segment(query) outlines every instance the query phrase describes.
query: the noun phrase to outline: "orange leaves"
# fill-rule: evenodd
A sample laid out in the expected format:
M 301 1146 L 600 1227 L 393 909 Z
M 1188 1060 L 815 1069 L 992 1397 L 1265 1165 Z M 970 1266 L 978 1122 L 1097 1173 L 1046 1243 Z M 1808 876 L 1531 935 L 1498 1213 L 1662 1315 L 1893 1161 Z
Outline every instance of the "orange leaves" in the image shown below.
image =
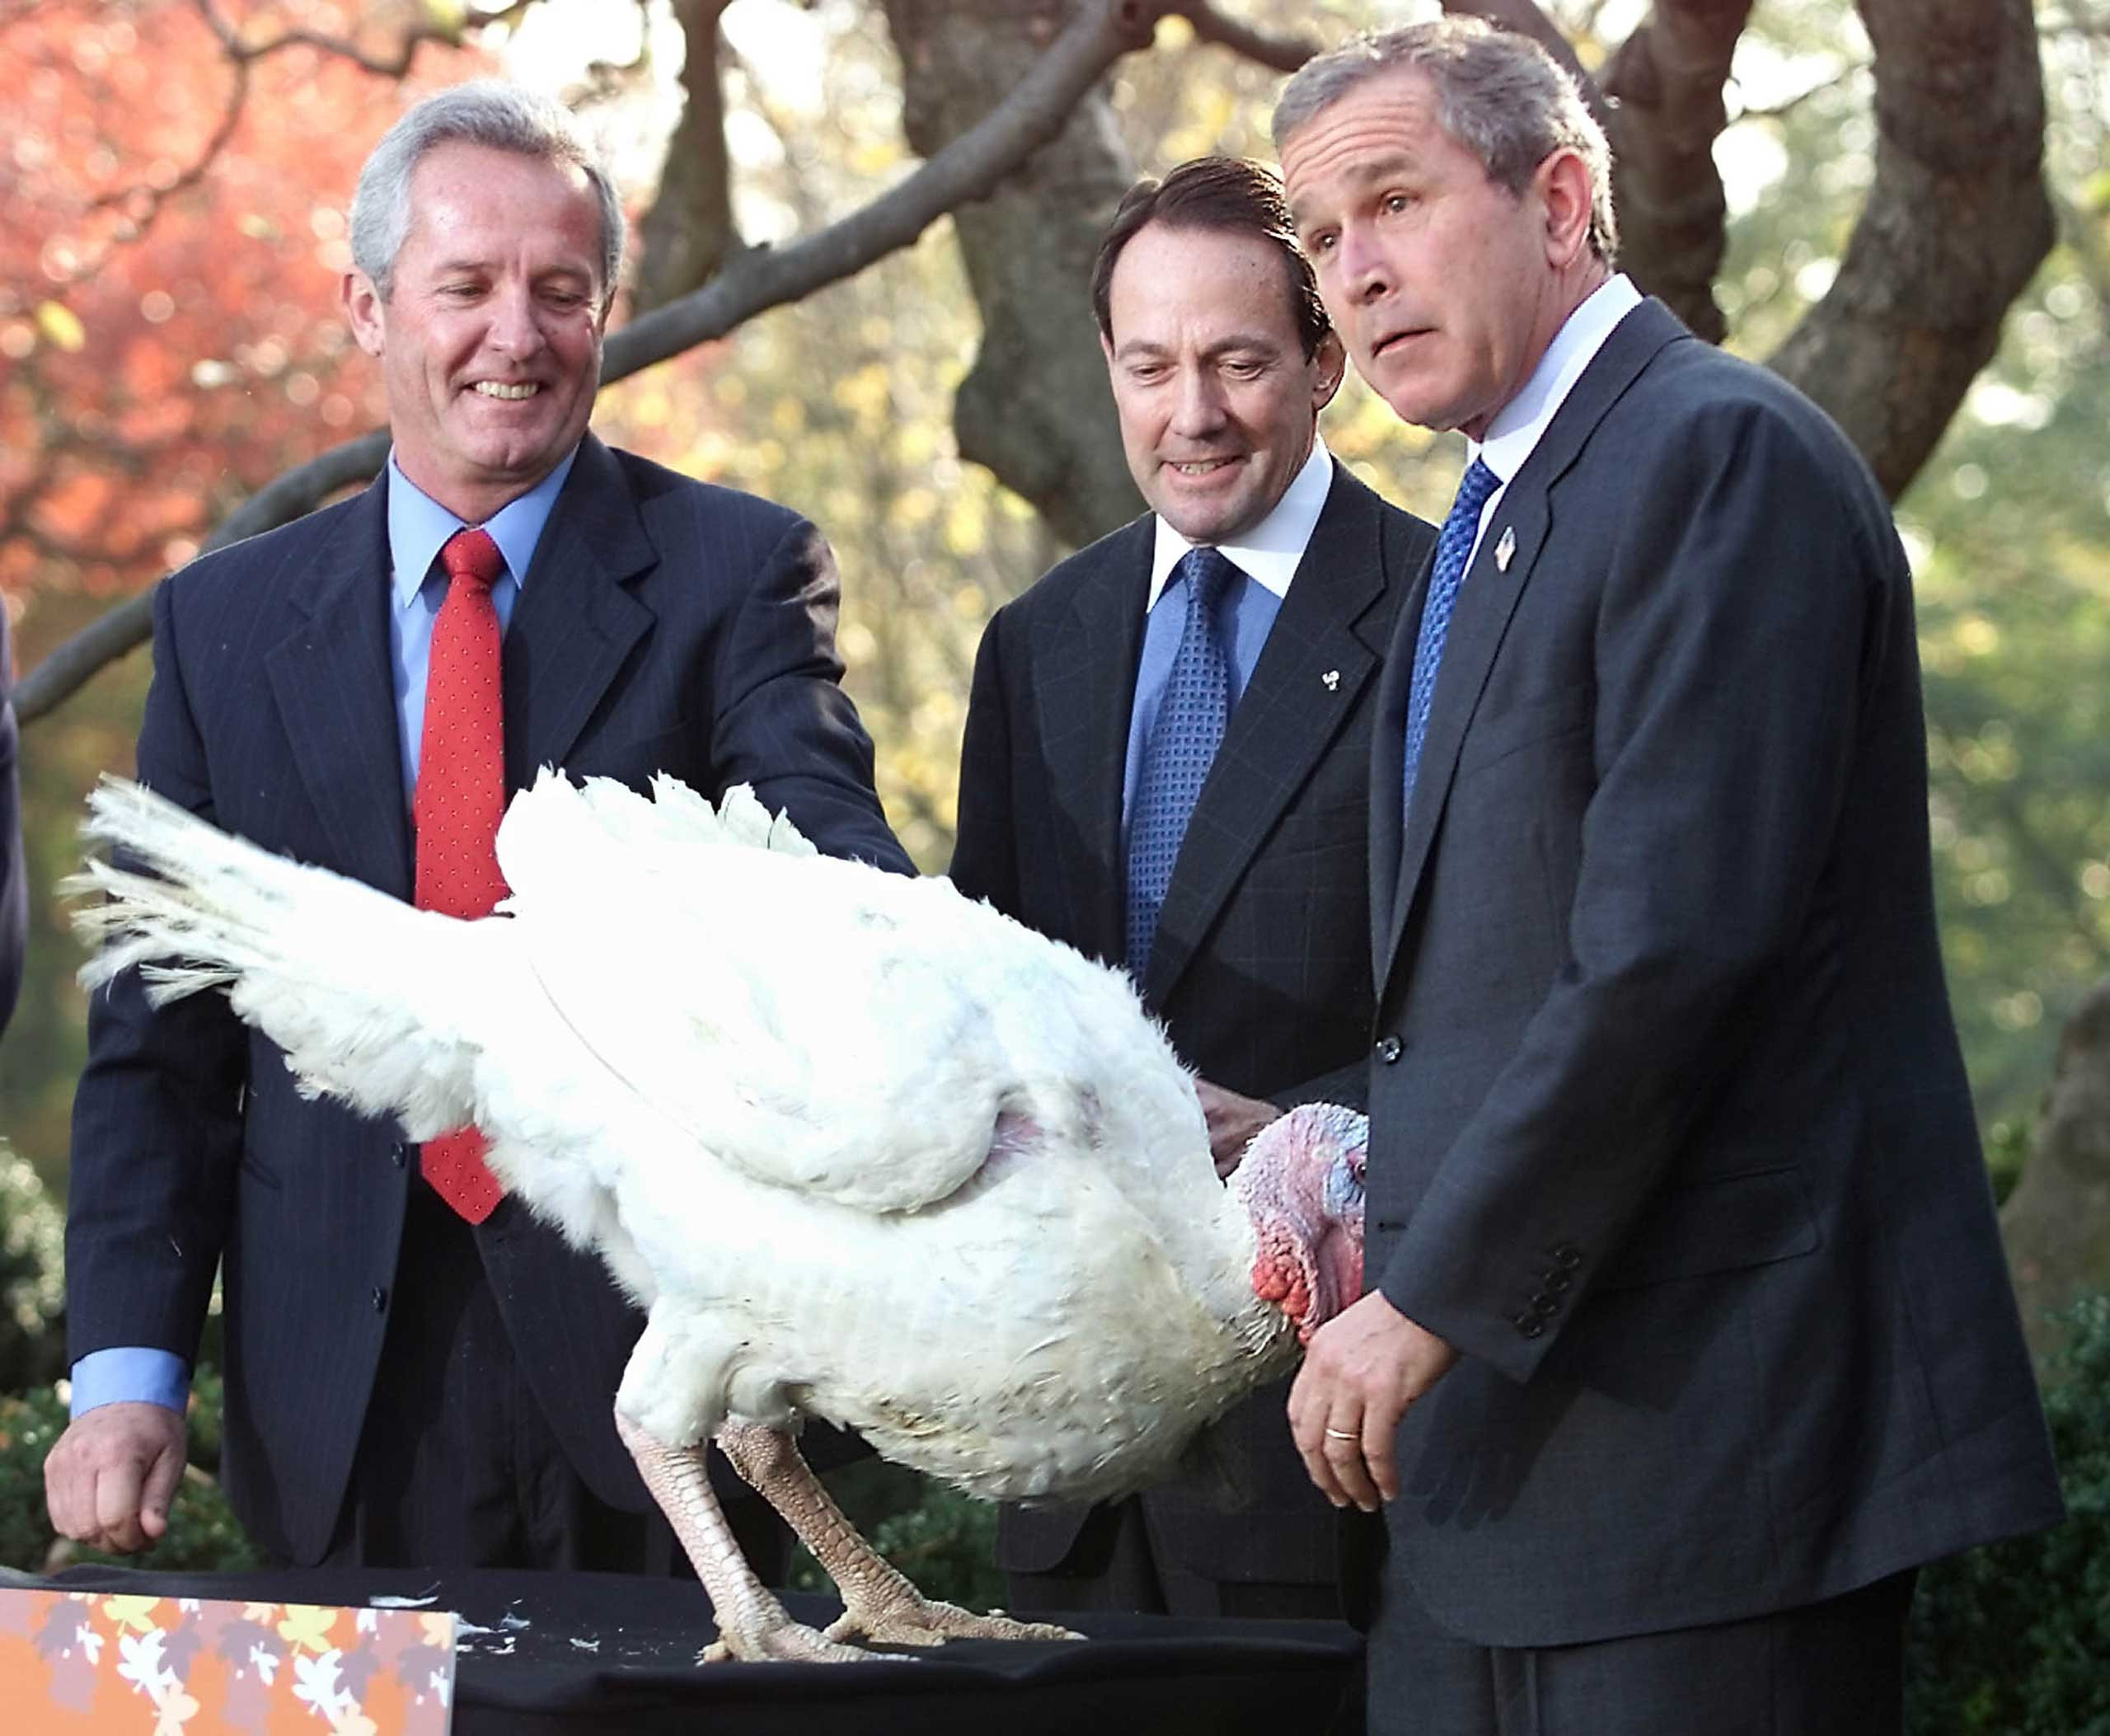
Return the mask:
M 429 90 L 484 70 L 479 56 L 428 44 L 402 82 L 376 77 L 343 57 L 298 45 L 237 65 L 190 0 L 146 0 L 118 7 L 91 0 L 50 0 L 0 26 L 0 582 L 11 589 L 134 589 L 162 571 L 168 548 L 195 542 L 246 489 L 372 424 L 368 364 L 345 343 L 337 297 L 347 258 L 343 214 L 363 153 L 402 109 Z M 218 0 L 217 12 L 251 48 L 298 28 L 343 36 L 382 54 L 400 37 L 407 10 L 395 0 L 331 5 L 301 0 Z

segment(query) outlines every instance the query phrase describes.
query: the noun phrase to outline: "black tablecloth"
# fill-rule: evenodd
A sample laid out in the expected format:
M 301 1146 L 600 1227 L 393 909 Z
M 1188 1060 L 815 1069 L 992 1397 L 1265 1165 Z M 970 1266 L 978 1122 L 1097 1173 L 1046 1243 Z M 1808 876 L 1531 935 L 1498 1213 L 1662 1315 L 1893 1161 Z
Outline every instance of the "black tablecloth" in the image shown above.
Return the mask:
M 959 1642 L 909 1658 L 890 1653 L 856 1665 L 696 1663 L 697 1653 L 715 1636 L 707 1598 L 695 1583 L 615 1575 L 464 1571 L 437 1575 L 373 1569 L 183 1574 L 84 1565 L 51 1579 L 10 1584 L 158 1596 L 363 1606 L 377 1595 L 424 1598 L 489 1632 L 468 1632 L 459 1640 L 453 1730 L 460 1736 L 582 1736 L 582 1733 L 730 1733 L 730 1736 L 884 1736 L 962 1732 L 978 1736 L 1112 1736 L 1325 1730 L 1359 1659 L 1361 1640 L 1345 1624 L 1287 1621 L 1186 1621 L 1151 1616 L 1085 1616 L 1067 1621 L 1090 1636 L 1083 1643 Z M 795 1618 L 823 1626 L 840 1611 L 830 1599 L 790 1595 L 785 1599 Z

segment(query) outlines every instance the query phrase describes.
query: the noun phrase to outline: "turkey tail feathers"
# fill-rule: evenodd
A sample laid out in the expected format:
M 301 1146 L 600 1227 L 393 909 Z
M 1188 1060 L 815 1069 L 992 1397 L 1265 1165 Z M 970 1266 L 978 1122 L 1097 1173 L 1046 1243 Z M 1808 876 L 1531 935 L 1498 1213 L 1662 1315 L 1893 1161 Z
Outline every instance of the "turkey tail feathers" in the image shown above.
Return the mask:
M 236 1012 L 279 1044 L 305 1087 L 343 1098 L 366 1114 L 396 1114 L 412 1138 L 428 1138 L 471 1119 L 475 1052 L 449 1000 L 482 975 L 475 926 L 418 910 L 331 871 L 296 863 L 223 832 L 141 786 L 106 776 L 90 796 L 84 834 L 112 846 L 115 860 L 92 859 L 60 887 L 68 894 L 107 894 L 73 913 L 76 930 L 101 947 L 79 974 L 91 990 L 136 967 L 157 1006 L 209 988 L 225 988 Z

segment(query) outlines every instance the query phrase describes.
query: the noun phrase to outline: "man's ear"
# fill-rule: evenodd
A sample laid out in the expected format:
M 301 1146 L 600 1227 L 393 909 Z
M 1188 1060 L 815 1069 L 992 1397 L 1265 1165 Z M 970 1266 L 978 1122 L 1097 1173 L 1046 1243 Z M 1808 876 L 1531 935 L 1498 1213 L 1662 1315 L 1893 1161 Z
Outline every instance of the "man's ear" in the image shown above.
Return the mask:
M 1336 394 L 1343 379 L 1347 364 L 1343 344 L 1337 331 L 1329 329 L 1315 351 L 1313 362 L 1315 371 L 1313 398 L 1314 414 L 1326 408 Z
M 1540 165 L 1533 177 L 1546 216 L 1545 242 L 1549 261 L 1557 269 L 1566 269 L 1587 247 L 1594 197 L 1590 171 L 1578 152 L 1564 148 L 1550 153 Z
M 341 283 L 341 298 L 349 326 L 359 346 L 372 357 L 382 357 L 385 346 L 385 302 L 367 274 L 355 269 L 345 274 Z

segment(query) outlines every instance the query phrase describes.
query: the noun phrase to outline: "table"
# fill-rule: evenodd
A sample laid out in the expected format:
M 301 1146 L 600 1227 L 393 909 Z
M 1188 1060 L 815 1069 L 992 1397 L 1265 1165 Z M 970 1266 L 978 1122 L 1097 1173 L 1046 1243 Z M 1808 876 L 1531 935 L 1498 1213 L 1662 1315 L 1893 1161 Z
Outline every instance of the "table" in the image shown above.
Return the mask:
M 489 1631 L 467 1633 L 458 1645 L 453 1729 L 458 1736 L 655 1736 L 724 1732 L 729 1736 L 1221 1736 L 1326 1729 L 1360 1665 L 1361 1639 L 1344 1624 L 1311 1621 L 1200 1621 L 1138 1616 L 1083 1616 L 1068 1621 L 1090 1635 L 1084 1643 L 958 1642 L 911 1657 L 888 1653 L 864 1665 L 696 1664 L 696 1653 L 715 1636 L 707 1598 L 694 1582 L 603 1574 L 469 1570 L 438 1574 L 346 1569 L 192 1574 L 82 1565 L 49 1579 L 9 1583 L 139 1595 L 360 1605 L 377 1595 L 424 1598 Z M 819 1627 L 840 1612 L 832 1599 L 791 1594 L 784 1598 L 795 1617 Z

